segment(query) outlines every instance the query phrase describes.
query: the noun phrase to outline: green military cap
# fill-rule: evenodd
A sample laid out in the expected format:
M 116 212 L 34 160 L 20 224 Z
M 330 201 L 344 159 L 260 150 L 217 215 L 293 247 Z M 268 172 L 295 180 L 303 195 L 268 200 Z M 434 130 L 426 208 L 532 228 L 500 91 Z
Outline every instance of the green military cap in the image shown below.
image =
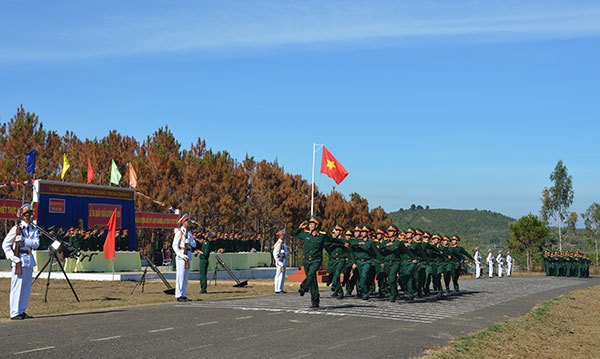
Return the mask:
M 407 229 L 406 233 L 410 233 L 415 234 L 415 230 L 411 227 Z
M 415 234 L 419 235 L 423 235 L 425 233 L 419 229 L 416 229 L 415 232 Z
M 348 229 L 345 233 L 345 235 L 351 235 L 349 236 L 353 235 L 353 231 L 349 230 Z
M 361 229 L 361 231 L 373 232 L 373 230 L 369 225 L 365 224 Z
M 387 231 L 393 231 L 397 232 L 399 231 L 398 227 L 393 224 L 392 223 L 389 227 L 388 225 Z
M 333 230 L 337 230 L 335 229 L 342 231 L 346 230 L 345 229 L 342 225 L 336 222 L 332 229 Z
M 309 222 L 313 222 L 317 224 L 317 226 L 320 226 L 321 224 L 321 220 L 316 216 L 312 215 L 309 221 Z
M 387 234 L 385 228 L 382 226 L 378 226 L 376 232 L 377 233 L 383 234 L 385 235 Z
M 354 231 L 360 231 L 362 230 L 362 226 L 361 226 L 357 224 L 356 226 L 355 224 Z
M 456 235 L 454 235 L 450 238 L 453 240 L 460 241 L 460 238 Z

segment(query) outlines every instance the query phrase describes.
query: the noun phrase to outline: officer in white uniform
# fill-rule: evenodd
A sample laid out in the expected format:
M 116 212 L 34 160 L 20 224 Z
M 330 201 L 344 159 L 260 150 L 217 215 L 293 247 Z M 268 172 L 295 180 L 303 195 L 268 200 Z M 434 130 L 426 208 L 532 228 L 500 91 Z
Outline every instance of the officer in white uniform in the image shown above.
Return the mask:
M 283 240 L 284 232 L 278 234 L 278 239 L 274 246 L 273 253 L 274 258 L 276 266 L 276 274 L 274 280 L 275 293 L 279 294 L 281 293 L 285 293 L 284 288 L 285 277 L 287 262 L 286 256 L 288 255 L 288 250 L 286 245 Z
M 493 264 L 494 259 L 492 249 L 489 249 L 489 253 L 487 257 L 487 263 L 489 270 L 488 269 L 489 277 L 489 278 L 493 278 L 493 274 L 494 262 Z
M 476 277 L 478 280 L 481 276 L 481 255 L 479 251 L 479 247 L 476 247 L 475 252 L 473 256 L 475 264 L 475 271 Z
M 510 251 L 507 252 L 506 261 L 507 265 L 506 272 L 507 276 L 510 277 L 512 272 L 513 259 L 510 253 Z
M 192 235 L 188 230 L 189 224 L 189 218 L 188 214 L 184 214 L 179 220 L 180 227 L 175 232 L 175 236 L 172 245 L 173 250 L 176 255 L 176 281 L 175 296 L 178 302 L 182 302 L 191 301 L 186 297 L 186 292 L 190 270 L 190 264 L 192 257 L 191 248 L 196 247 L 196 243 Z
M 32 276 L 33 268 L 36 264 L 31 251 L 38 248 L 40 244 L 38 230 L 30 224 L 32 222 L 33 212 L 29 204 L 24 204 L 17 212 L 17 216 L 20 220 L 20 223 L 12 228 L 6 236 L 2 244 L 2 248 L 8 260 L 12 261 L 12 271 L 10 295 L 10 319 L 17 320 L 33 318 L 24 312 L 28 305 L 32 283 Z M 15 268 L 17 263 L 21 263 L 21 274 L 15 274 Z M 15 242 L 20 242 L 20 247 L 19 253 L 14 252 Z
M 496 260 L 498 267 L 498 277 L 502 277 L 503 270 L 504 264 L 504 260 L 502 254 L 502 250 L 500 250 Z

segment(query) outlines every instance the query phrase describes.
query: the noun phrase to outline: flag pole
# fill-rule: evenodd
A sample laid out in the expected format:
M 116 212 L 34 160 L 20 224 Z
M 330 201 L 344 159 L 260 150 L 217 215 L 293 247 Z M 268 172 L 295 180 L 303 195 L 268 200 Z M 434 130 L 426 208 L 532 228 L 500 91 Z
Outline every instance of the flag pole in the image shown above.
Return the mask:
M 316 144 L 317 143 L 313 143 L 313 149 L 312 168 L 312 176 L 311 195 L 311 216 L 315 215 L 314 214 L 314 180 L 315 164 Z
M 313 154 L 312 175 L 311 196 L 311 216 L 314 215 L 314 197 L 315 179 L 314 181 L 315 175 L 315 160 L 316 152 L 322 149 L 323 145 L 319 144 L 313 143 Z M 317 145 L 320 146 L 317 150 Z

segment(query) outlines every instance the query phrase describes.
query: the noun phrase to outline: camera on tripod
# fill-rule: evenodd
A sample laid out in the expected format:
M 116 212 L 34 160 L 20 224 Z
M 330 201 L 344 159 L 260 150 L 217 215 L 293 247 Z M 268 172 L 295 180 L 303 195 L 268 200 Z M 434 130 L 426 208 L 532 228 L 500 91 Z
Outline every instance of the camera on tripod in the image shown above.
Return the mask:
M 52 244 L 49 246 L 49 250 L 59 253 L 63 253 L 65 258 L 75 258 L 79 256 L 80 255 L 80 251 L 67 242 L 63 240 L 61 240 L 54 238 L 50 238 L 54 240 Z

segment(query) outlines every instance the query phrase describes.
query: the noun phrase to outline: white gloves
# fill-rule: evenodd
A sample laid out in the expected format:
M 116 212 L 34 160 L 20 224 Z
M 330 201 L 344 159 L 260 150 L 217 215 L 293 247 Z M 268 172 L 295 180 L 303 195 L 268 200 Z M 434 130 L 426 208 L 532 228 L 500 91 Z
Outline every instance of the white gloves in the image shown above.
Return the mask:
M 190 241 L 189 242 L 189 238 L 186 237 L 184 240 L 184 244 L 187 245 L 189 245 Z
M 185 261 L 189 260 L 188 256 L 184 254 L 182 255 L 177 255 L 178 258 L 183 260 Z
M 17 242 L 23 242 L 24 240 L 23 236 L 21 235 L 17 235 L 14 241 Z
M 11 261 L 16 264 L 21 262 L 20 258 L 16 256 L 14 256 L 10 258 Z

